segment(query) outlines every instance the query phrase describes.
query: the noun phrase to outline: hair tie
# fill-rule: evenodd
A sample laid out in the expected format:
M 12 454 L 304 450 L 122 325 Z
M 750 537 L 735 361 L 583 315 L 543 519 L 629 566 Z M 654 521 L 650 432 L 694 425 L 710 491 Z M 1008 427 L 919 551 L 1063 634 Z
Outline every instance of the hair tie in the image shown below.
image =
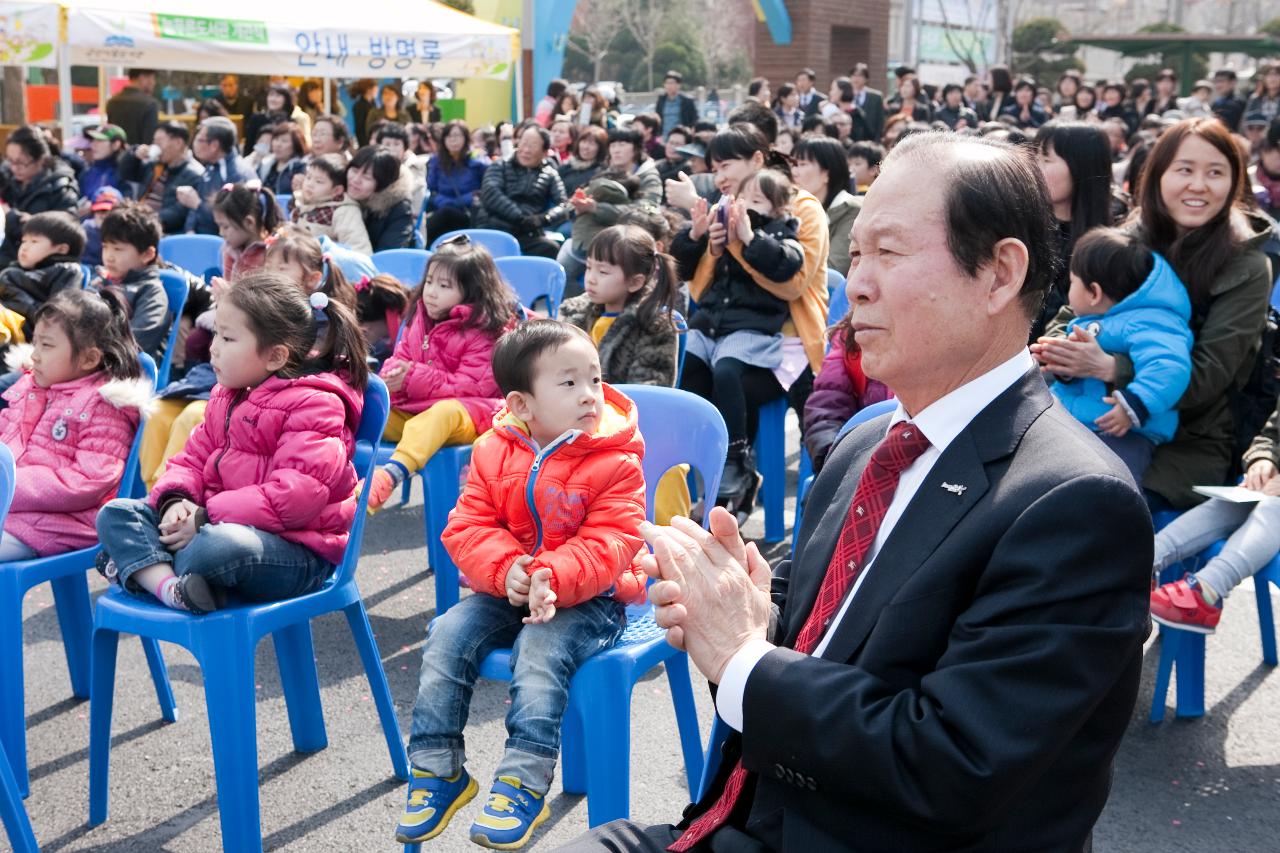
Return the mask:
M 327 294 L 322 291 L 318 290 L 310 294 L 309 298 L 309 302 L 312 308 L 317 311 L 323 311 L 329 306 L 329 298 Z
M 354 288 L 358 293 L 369 289 L 371 285 L 371 280 L 367 275 L 362 277 L 354 284 Z
M 260 179 L 255 178 L 245 182 L 244 183 L 245 188 L 255 192 L 260 191 L 263 187 L 262 183 Z
M 224 192 L 229 192 L 235 189 L 235 183 L 227 182 L 222 186 L 221 190 Z

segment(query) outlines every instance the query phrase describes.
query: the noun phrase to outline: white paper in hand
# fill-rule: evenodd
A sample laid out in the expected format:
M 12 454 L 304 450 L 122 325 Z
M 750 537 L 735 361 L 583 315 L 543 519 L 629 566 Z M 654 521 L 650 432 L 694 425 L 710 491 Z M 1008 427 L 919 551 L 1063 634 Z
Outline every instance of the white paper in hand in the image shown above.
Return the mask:
M 1250 490 L 1239 486 L 1194 486 L 1193 491 L 1211 498 L 1217 498 L 1236 503 L 1255 503 L 1260 501 L 1264 496 L 1262 492 Z

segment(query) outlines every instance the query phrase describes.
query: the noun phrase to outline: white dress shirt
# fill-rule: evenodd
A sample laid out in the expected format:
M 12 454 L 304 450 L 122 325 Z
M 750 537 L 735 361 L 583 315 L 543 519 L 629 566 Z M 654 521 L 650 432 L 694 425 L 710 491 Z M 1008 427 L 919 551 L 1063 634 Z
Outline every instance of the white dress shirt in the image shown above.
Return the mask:
M 812 652 L 813 656 L 821 656 L 865 579 L 874 568 L 874 560 L 908 505 L 942 453 L 976 416 L 1034 366 L 1034 361 L 1028 350 L 1022 349 L 1015 356 L 936 401 L 911 420 L 930 441 L 930 447 L 901 473 L 896 490 L 872 544 L 862 561 L 864 566 L 826 633 Z M 743 699 L 748 678 L 758 661 L 777 646 L 765 640 L 753 640 L 738 651 L 727 666 L 718 688 L 716 706 L 720 717 L 739 732 L 743 726 Z M 888 426 L 910 419 L 900 402 Z

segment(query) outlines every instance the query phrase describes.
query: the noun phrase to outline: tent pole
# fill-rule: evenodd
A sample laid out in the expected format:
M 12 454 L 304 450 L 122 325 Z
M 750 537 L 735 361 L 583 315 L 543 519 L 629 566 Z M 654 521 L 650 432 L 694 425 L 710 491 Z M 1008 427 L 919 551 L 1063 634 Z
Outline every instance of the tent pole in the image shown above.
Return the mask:
M 73 136 L 73 115 L 70 46 L 64 43 L 59 46 L 58 65 L 59 121 L 62 131 L 62 142 L 65 147 Z

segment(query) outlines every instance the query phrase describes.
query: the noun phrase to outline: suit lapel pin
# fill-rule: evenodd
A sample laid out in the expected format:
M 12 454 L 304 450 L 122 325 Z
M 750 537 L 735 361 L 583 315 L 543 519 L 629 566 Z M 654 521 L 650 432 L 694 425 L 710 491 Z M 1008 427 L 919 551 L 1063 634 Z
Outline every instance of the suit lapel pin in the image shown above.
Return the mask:
M 957 496 L 962 496 L 967 488 L 966 485 L 953 484 L 942 482 L 941 488 Z

